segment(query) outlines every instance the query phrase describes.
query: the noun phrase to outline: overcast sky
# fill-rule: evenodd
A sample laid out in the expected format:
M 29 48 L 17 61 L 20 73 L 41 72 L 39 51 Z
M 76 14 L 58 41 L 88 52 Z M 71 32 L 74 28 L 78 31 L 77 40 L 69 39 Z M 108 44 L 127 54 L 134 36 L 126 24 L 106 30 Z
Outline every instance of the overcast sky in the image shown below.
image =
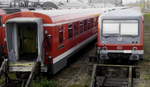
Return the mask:
M 137 1 L 140 1 L 138 0 L 123 0 L 123 3 L 126 3 L 124 4 L 129 3 L 133 3 Z
M 140 0 L 123 0 L 123 3 L 126 4 L 126 3 L 132 3 Z M 43 2 L 43 1 L 67 1 L 67 0 L 39 0 Z M 7 1 L 12 1 L 12 0 L 0 0 L 1 1 L 7 2 Z M 74 2 L 78 0 L 70 0 L 71 2 Z M 80 0 L 81 1 L 87 2 L 88 0 Z M 38 1 L 38 0 L 31 0 L 31 1 Z M 78 1 L 79 1 L 79 0 Z
M 132 3 L 140 0 L 123 0 L 123 3 Z M 40 0 L 43 1 L 68 1 L 66 0 Z M 82 0 L 80 1 L 85 1 L 85 2 L 89 0 Z M 76 0 L 69 0 L 72 1 L 78 1 Z

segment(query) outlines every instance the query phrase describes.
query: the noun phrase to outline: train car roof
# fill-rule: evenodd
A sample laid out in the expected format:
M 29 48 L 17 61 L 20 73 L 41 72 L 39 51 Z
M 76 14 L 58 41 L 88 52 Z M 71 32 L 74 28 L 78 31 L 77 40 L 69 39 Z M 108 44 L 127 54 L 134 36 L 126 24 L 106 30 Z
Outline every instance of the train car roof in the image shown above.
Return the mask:
M 85 13 L 83 14 L 88 13 L 98 13 L 96 14 L 101 13 L 104 11 L 99 9 L 93 9 L 95 8 L 91 9 L 93 8 L 90 9 L 67 9 L 53 10 L 40 10 L 40 9 L 32 11 L 33 12 L 41 13 L 49 16 L 59 16 L 69 14 L 67 15 L 72 14 L 82 14 Z
M 48 23 L 49 25 L 49 23 L 53 24 L 65 22 L 67 23 L 68 21 L 68 23 L 71 22 L 69 23 L 76 21 L 85 20 L 83 19 L 87 18 L 85 19 L 98 16 L 104 12 L 104 11 L 109 10 L 111 9 L 109 8 L 104 8 L 106 9 L 102 8 L 104 9 L 100 8 L 91 8 L 87 9 L 67 9 L 51 10 L 47 10 L 37 9 L 32 11 L 20 12 L 13 14 L 12 14 L 8 16 L 4 19 L 4 22 L 9 21 L 6 19 L 9 19 L 16 18 L 16 16 L 19 21 L 21 19 L 18 19 L 18 17 L 35 17 L 41 18 L 43 19 L 45 24 Z M 117 8 L 115 9 L 119 9 L 121 8 Z M 16 19 L 14 20 L 17 21 Z
M 98 9 L 93 10 L 89 9 L 91 10 L 87 9 L 66 9 L 64 10 L 37 10 L 24 12 L 20 12 L 7 16 L 6 19 L 8 21 L 7 19 L 9 19 L 9 20 L 14 18 L 25 17 L 38 17 L 43 19 L 45 24 L 48 23 L 56 24 L 57 23 L 64 22 L 68 23 L 66 22 L 71 22 L 81 20 L 89 17 L 90 18 L 95 16 L 95 17 L 100 15 L 100 11 L 98 11 Z M 17 21 L 16 18 L 15 21 Z M 19 18 L 18 20 L 20 20 Z
M 108 19 L 106 18 L 110 19 L 108 18 L 119 19 L 123 19 L 134 18 L 138 18 L 144 15 L 142 13 L 140 9 L 141 8 L 128 8 L 126 9 L 120 9 L 113 11 L 105 13 L 100 17 L 103 19 Z
M 75 13 L 81 14 L 79 13 L 96 13 L 101 14 L 107 11 L 112 10 L 122 9 L 124 7 L 116 7 L 112 8 L 93 8 L 79 9 L 61 9 L 47 10 L 42 10 L 38 9 L 31 11 L 33 12 L 37 12 L 45 14 L 51 16 L 57 16 L 67 14 L 74 14 L 72 13 L 76 14 Z
M 81 18 L 85 19 L 83 18 L 88 17 L 99 16 L 101 12 L 102 11 L 98 11 L 98 9 L 66 9 L 62 10 L 47 10 L 49 11 L 41 10 L 37 10 L 32 12 L 41 13 L 47 15 L 52 19 L 54 23 L 60 22 L 63 21 L 67 21 L 76 19 L 76 21 L 79 17 L 81 20 Z

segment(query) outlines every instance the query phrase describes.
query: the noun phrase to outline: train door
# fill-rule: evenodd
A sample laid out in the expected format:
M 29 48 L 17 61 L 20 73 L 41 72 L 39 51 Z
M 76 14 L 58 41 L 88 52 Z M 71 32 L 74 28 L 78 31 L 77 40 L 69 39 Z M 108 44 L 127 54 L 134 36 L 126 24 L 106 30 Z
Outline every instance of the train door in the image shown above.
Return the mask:
M 8 20 L 7 24 L 6 25 L 7 30 L 6 31 L 7 36 L 8 52 L 9 57 L 10 61 L 34 61 L 38 60 L 42 62 L 43 64 L 43 49 L 42 45 L 43 41 L 43 27 L 42 20 L 38 18 L 13 18 L 15 19 Z

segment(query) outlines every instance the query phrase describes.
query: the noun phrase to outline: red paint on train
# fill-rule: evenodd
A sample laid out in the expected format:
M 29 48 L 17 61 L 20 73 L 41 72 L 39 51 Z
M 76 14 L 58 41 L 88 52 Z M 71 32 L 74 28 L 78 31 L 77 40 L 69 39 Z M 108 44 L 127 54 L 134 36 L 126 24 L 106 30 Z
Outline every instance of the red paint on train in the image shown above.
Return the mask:
M 55 73 L 57 72 L 66 65 L 68 57 L 73 54 L 84 46 L 91 41 L 96 38 L 96 36 L 98 28 L 98 20 L 99 14 L 86 13 L 74 14 L 75 13 L 71 14 L 67 15 L 68 14 L 62 15 L 54 15 L 52 16 L 48 14 L 40 12 L 19 12 L 21 13 L 17 13 L 6 16 L 3 18 L 3 22 L 6 23 L 6 29 L 7 27 L 7 22 L 8 24 L 9 20 L 12 20 L 16 18 L 37 18 L 41 18 L 42 20 L 43 25 L 42 26 L 44 30 L 43 33 L 44 35 L 42 49 L 43 47 L 44 57 L 43 62 L 45 67 L 46 67 L 48 70 L 50 65 L 51 67 L 50 72 Z M 14 20 L 15 23 L 19 23 L 19 21 L 15 22 Z M 28 19 L 22 21 L 28 21 Z M 6 42 L 8 43 L 6 44 L 12 44 L 10 43 Z M 8 32 L 8 29 L 5 31 Z M 10 49 L 8 49 L 9 51 L 10 53 Z M 64 62 L 61 62 L 62 61 Z

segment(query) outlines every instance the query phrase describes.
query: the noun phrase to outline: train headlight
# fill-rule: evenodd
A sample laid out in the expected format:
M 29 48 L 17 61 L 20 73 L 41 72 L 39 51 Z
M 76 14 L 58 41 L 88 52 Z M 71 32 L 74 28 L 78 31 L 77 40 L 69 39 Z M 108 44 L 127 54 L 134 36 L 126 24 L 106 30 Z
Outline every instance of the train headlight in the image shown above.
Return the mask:
M 137 47 L 135 47 L 131 48 L 135 51 L 137 50 Z
M 48 32 L 49 31 L 45 30 L 45 34 L 48 34 Z

